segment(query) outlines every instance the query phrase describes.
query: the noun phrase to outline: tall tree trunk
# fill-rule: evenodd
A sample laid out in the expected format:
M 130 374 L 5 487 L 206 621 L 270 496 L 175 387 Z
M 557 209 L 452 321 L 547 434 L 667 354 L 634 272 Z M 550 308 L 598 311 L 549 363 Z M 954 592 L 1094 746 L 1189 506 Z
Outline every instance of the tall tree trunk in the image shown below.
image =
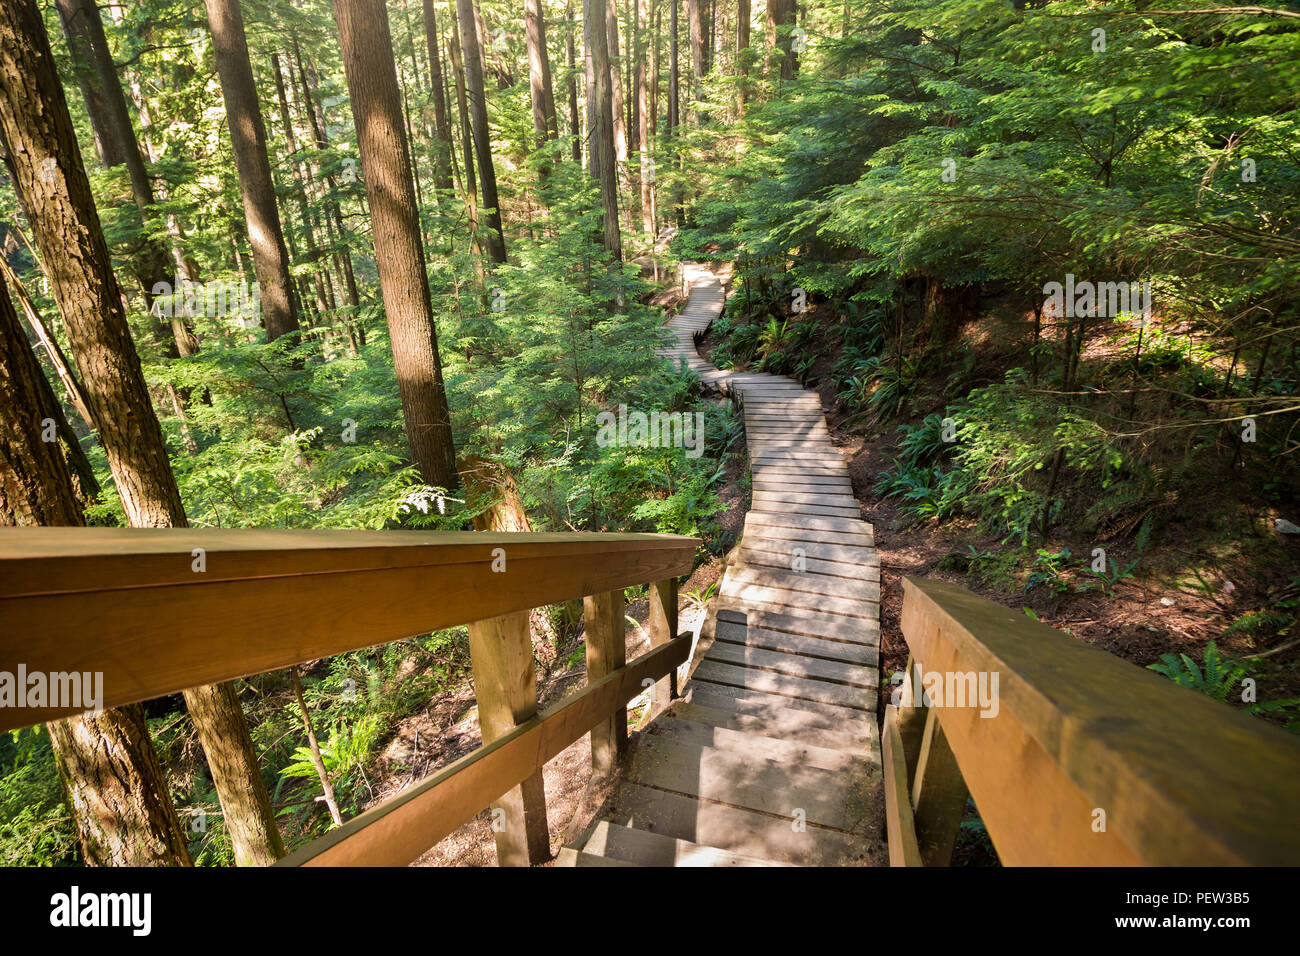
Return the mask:
M 621 237 L 620 233 L 610 65 L 608 54 L 607 9 L 606 0 L 584 0 L 584 23 L 586 44 L 590 53 L 591 67 L 591 85 L 587 91 L 594 108 L 594 122 L 592 130 L 593 152 L 592 168 L 600 186 L 602 200 L 604 245 L 616 262 L 622 259 Z
M 670 0 L 669 75 L 667 113 L 666 118 L 668 137 L 674 137 L 680 122 L 680 78 L 678 40 L 679 36 L 678 7 L 676 0 Z
M 435 186 L 440 190 L 451 191 L 453 187 L 451 171 L 452 137 L 450 121 L 445 92 L 445 84 L 442 67 L 436 18 L 433 0 L 423 0 L 423 12 L 428 52 L 435 119 Z
M 617 0 L 607 0 L 605 21 L 609 64 L 609 76 L 617 181 L 620 187 L 626 191 L 628 187 L 628 140 L 625 119 L 625 107 L 623 85 L 621 77 L 621 57 L 619 53 L 619 41 Z
M 640 191 L 640 207 L 643 233 L 651 239 L 654 235 L 653 194 L 653 181 L 655 177 L 651 144 L 653 132 L 653 119 L 649 94 L 646 34 L 650 28 L 651 13 L 650 0 L 635 0 L 636 6 L 637 43 L 635 53 L 635 95 L 637 126 L 637 138 L 641 152 Z
M 186 517 L 128 325 L 68 111 L 35 0 L 15 0 L 0 6 L 0 129 L 13 163 L 14 183 L 47 265 L 73 356 L 83 376 L 88 405 L 130 523 L 137 527 L 186 527 Z M 185 699 L 205 750 L 239 862 L 270 863 L 283 854 L 283 846 L 233 685 L 221 683 L 185 691 Z
M 326 322 L 333 313 L 333 304 L 327 296 L 324 274 L 321 269 L 322 256 L 315 231 L 315 218 L 308 197 L 308 187 L 306 173 L 298 156 L 298 145 L 287 98 L 286 89 L 278 53 L 272 53 L 271 66 L 281 124 L 283 129 L 294 181 L 294 194 L 304 232 L 307 249 L 307 260 L 317 267 L 313 274 L 313 282 L 317 309 Z
M 687 0 L 687 11 L 692 73 L 691 91 L 695 102 L 702 100 L 702 83 L 705 72 L 705 44 L 701 4 L 703 0 Z M 696 114 L 698 121 L 698 110 Z
M 90 865 L 189 865 L 192 860 L 139 704 L 52 722 L 47 727 L 85 864 Z M 44 420 L 58 411 L 8 295 L 5 279 L 0 275 L 0 526 L 31 525 L 81 526 L 85 522 L 60 445 L 43 441 Z M 8 41 L 6 16 L 0 13 L 0 43 Z
M 779 51 L 779 61 L 778 76 L 783 82 L 792 79 L 795 72 L 795 55 L 792 49 L 793 37 L 789 30 L 781 28 L 794 26 L 795 20 L 795 0 L 767 0 L 766 14 L 767 20 L 766 46 L 769 59 L 775 55 L 773 51 Z
M 547 140 L 558 137 L 558 130 L 551 71 L 546 43 L 545 20 L 540 0 L 525 0 L 526 41 L 528 58 L 533 120 L 538 146 Z
M 572 138 L 572 156 L 575 164 L 582 165 L 582 131 L 578 108 L 575 37 L 576 30 L 572 0 L 566 0 L 566 36 L 567 90 L 570 130 Z
M 403 129 L 401 102 L 384 0 L 334 0 L 334 9 L 371 214 L 377 266 L 387 316 L 407 436 L 413 458 L 425 482 L 445 489 L 457 486 L 450 417 L 443 382 L 407 141 Z
M 459 18 L 453 6 L 451 10 L 451 31 L 448 43 L 449 59 L 453 70 L 458 112 L 462 137 L 462 150 L 465 190 L 464 196 L 471 247 L 473 251 L 473 262 L 479 287 L 480 302 L 483 312 L 487 311 L 487 291 L 482 249 L 479 234 L 478 203 L 478 190 L 473 155 L 473 137 L 469 111 L 459 32 Z
M 266 146 L 266 132 L 251 67 L 239 0 L 204 0 L 213 43 L 214 56 L 222 90 L 255 270 L 260 289 L 261 310 L 268 341 L 299 332 L 298 310 Z
M 461 49 L 469 110 L 473 128 L 474 152 L 477 159 L 478 179 L 483 203 L 488 210 L 486 216 L 489 233 L 487 239 L 488 253 L 494 262 L 502 263 L 506 262 L 506 251 L 487 115 L 481 51 L 475 21 L 474 0 L 456 0 L 460 30 Z
M 746 102 L 749 71 L 749 48 L 751 40 L 751 23 L 752 17 L 750 0 L 739 0 L 737 19 L 736 42 L 736 69 L 739 79 L 737 86 L 737 105 L 738 115 L 743 116 Z
M 55 0 L 59 17 L 72 54 L 74 70 L 90 120 L 100 158 L 106 168 L 126 165 L 140 226 L 146 226 L 153 215 L 154 192 L 134 130 L 118 73 L 110 52 L 98 8 L 93 0 Z M 167 357 L 178 357 L 184 343 L 174 338 L 171 323 L 163 321 L 153 308 L 154 288 L 169 283 L 171 258 L 165 246 L 142 230 L 142 237 L 131 254 L 132 266 L 151 317 L 151 335 Z
M 293 48 L 296 71 L 301 91 L 300 103 L 308 121 L 315 147 L 320 151 L 328 147 L 327 133 L 313 96 L 315 87 L 306 68 L 299 41 L 294 37 Z M 344 243 L 340 254 L 347 303 L 352 312 L 349 330 L 359 340 L 359 344 L 365 346 L 365 336 L 358 319 L 360 303 L 350 249 Z M 329 196 L 327 203 L 327 221 L 332 222 L 340 243 L 347 234 L 342 218 L 340 205 L 334 195 L 338 189 L 338 180 L 331 174 L 323 174 Z

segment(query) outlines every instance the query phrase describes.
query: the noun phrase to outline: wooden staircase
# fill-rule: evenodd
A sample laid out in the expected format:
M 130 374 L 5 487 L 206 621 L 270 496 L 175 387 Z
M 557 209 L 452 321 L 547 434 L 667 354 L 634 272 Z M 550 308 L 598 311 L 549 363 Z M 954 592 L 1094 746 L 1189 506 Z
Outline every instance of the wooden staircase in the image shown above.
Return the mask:
M 786 376 L 720 371 L 697 356 L 695 342 L 721 312 L 725 295 L 717 278 L 700 265 L 683 266 L 691 296 L 684 310 L 668 324 L 678 340 L 662 354 L 695 370 L 704 384 L 731 396 L 743 409 L 753 483 L 752 508 L 703 632 L 682 697 L 645 726 L 597 822 L 576 844 L 561 851 L 557 865 L 736 866 L 882 864 L 884 859 L 880 748 L 876 720 L 879 638 L 879 566 L 870 525 L 860 519 L 842 455 L 833 447 L 817 396 Z

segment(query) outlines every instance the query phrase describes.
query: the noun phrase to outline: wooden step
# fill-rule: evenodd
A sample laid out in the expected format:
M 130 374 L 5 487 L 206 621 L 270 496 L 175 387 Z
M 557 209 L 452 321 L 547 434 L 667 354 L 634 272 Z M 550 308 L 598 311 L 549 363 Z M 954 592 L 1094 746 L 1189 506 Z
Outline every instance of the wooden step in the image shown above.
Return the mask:
M 721 728 L 799 742 L 822 749 L 846 752 L 860 757 L 864 755 L 873 756 L 878 749 L 874 725 L 864 721 L 861 725 L 866 732 L 858 733 L 843 730 L 840 721 L 811 711 L 769 704 L 759 701 L 746 702 L 735 699 L 724 700 L 724 707 L 694 702 L 710 699 L 702 693 L 693 700 L 678 700 L 670 712 L 686 720 Z
M 720 591 L 720 606 L 744 606 L 777 608 L 782 610 L 789 609 L 792 614 L 804 610 L 874 621 L 879 620 L 879 584 L 874 582 L 862 582 L 866 592 L 859 597 L 848 598 L 775 588 L 752 584 L 731 583 L 729 574 Z
M 653 832 L 751 857 L 803 865 L 867 865 L 879 862 L 882 856 L 878 833 L 862 837 L 813 826 L 797 831 L 789 820 L 641 786 L 634 783 L 624 783 L 617 788 L 610 802 L 609 819 L 622 825 Z
M 766 730 L 738 730 L 695 721 L 668 713 L 657 717 L 647 729 L 648 734 L 669 744 L 681 742 L 697 747 L 726 750 L 742 755 L 779 762 L 788 762 L 834 772 L 865 773 L 870 771 L 870 761 L 863 755 L 782 739 Z
M 679 794 L 781 817 L 791 824 L 802 819 L 809 823 L 849 833 L 865 832 L 874 808 L 869 789 L 875 774 L 847 774 L 722 750 L 646 735 L 638 741 L 628 772 L 628 781 Z
M 796 653 L 774 650 L 729 642 L 715 641 L 702 659 L 767 671 L 778 674 L 858 688 L 873 689 L 879 684 L 876 668 L 803 656 Z
M 791 591 L 878 602 L 879 596 L 879 586 L 877 581 L 825 575 L 814 572 L 796 572 L 789 569 L 777 569 L 758 566 L 743 565 L 729 568 L 723 582 L 723 587 L 753 586 L 757 587 L 778 588 Z
M 634 867 L 638 864 L 595 854 L 583 852 L 570 847 L 564 847 L 558 852 L 553 865 L 557 867 Z
M 852 618 L 798 609 L 783 612 L 743 606 L 741 602 L 719 600 L 716 606 L 716 616 L 719 621 L 726 620 L 752 627 L 805 636 L 863 644 L 879 647 L 879 620 Z
M 748 715 L 757 715 L 768 719 L 773 711 L 793 710 L 807 712 L 815 720 L 836 731 L 861 736 L 872 736 L 878 733 L 874 713 L 864 714 L 861 710 L 828 703 L 789 697 L 691 679 L 683 698 L 689 702 Z
M 831 661 L 874 667 L 878 665 L 878 650 L 870 645 L 828 640 L 753 627 L 719 619 L 715 625 L 715 641 L 794 654 Z
M 876 691 L 870 688 L 852 687 L 792 676 L 705 658 L 699 662 L 693 673 L 692 679 L 787 697 L 853 708 L 873 715 L 876 707 Z
M 860 580 L 878 582 L 880 578 L 880 566 L 878 557 L 868 564 L 857 564 L 828 560 L 812 556 L 812 546 L 808 546 L 800 558 L 804 573 L 838 577 L 856 581 Z M 742 539 L 740 549 L 737 553 L 738 563 L 751 568 L 776 568 L 791 570 L 795 565 L 796 556 L 793 549 L 769 551 L 758 547 L 751 547 Z
M 602 819 L 597 823 L 583 849 L 584 853 L 630 865 L 665 867 L 785 866 L 789 864 L 740 855 L 729 851 L 684 840 L 646 830 L 627 827 Z

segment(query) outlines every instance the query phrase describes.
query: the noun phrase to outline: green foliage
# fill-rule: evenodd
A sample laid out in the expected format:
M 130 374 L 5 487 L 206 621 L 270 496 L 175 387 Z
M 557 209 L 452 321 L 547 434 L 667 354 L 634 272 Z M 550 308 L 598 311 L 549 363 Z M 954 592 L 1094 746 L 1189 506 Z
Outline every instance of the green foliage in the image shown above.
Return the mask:
M 1217 700 L 1226 702 L 1227 696 L 1248 671 L 1241 663 L 1220 654 L 1214 641 L 1209 641 L 1205 647 L 1201 667 L 1186 654 L 1175 654 L 1169 653 L 1161 655 L 1160 662 L 1148 665 L 1149 669 L 1156 671 L 1181 686 L 1197 691 Z
M 77 861 L 79 852 L 70 814 L 65 806 L 48 734 L 42 726 L 0 734 L 0 866 L 66 865 Z

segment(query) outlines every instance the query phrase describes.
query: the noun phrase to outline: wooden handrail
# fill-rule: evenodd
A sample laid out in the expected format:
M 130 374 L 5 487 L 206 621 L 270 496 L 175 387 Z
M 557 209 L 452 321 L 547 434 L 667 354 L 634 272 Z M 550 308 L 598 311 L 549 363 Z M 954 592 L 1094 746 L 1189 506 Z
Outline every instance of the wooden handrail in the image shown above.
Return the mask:
M 690 573 L 699 539 L 654 534 L 310 531 L 188 529 L 0 528 L 0 671 L 103 673 L 104 707 L 121 705 L 519 611 Z M 0 707 L 0 732 L 77 713 L 79 707 Z
M 533 774 L 555 756 L 644 691 L 642 684 L 674 671 L 689 655 L 691 635 L 684 634 L 647 652 L 517 726 L 507 734 L 471 752 L 409 790 L 360 815 L 279 861 L 280 866 L 399 866 L 408 864 L 476 815 L 492 801 Z
M 1280 730 L 954 585 L 907 577 L 901 626 L 912 657 L 898 708 L 888 708 L 885 731 L 890 838 L 892 864 L 947 863 L 968 787 L 1002 863 L 1010 865 L 1294 865 L 1300 862 L 1300 829 L 1294 822 L 1300 803 L 1300 740 Z M 925 703 L 921 689 L 932 674 L 998 675 L 994 706 L 954 706 L 951 697 Z M 915 832 L 892 832 L 911 825 L 906 817 L 915 815 Z

